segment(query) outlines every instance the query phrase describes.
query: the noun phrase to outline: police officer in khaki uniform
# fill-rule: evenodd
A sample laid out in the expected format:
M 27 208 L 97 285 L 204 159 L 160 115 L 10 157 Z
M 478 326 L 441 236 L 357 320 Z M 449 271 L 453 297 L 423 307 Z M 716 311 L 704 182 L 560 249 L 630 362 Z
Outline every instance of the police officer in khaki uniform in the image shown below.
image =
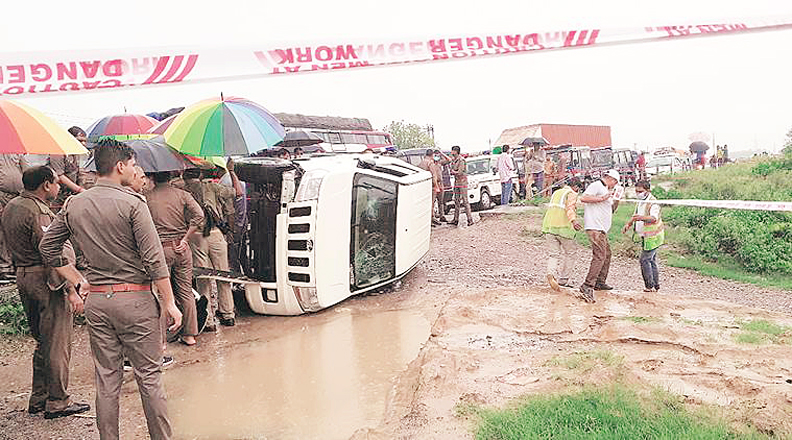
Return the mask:
M 22 177 L 23 171 L 29 167 L 24 155 L 18 154 L 0 154 L 0 216 L 6 204 L 19 195 L 23 188 Z M 14 270 L 11 255 L 6 244 L 3 234 L 0 234 L 0 280 L 6 280 L 14 277 Z
M 85 189 L 78 184 L 80 172 L 80 155 L 50 155 L 48 159 L 48 164 L 52 170 L 56 173 L 58 183 L 62 185 L 61 192 L 53 204 L 56 211 L 60 209 L 63 203 L 70 195 L 82 192 Z M 68 130 L 83 146 L 87 145 L 87 140 L 86 133 L 80 127 L 74 126 Z
M 37 343 L 33 358 L 33 378 L 32 391 L 27 412 L 34 414 L 43 411 L 48 419 L 80 413 L 90 410 L 90 405 L 71 402 L 67 392 L 72 330 L 72 312 L 82 313 L 83 302 L 72 285 L 49 274 L 52 270 L 44 265 L 38 247 L 45 230 L 55 217 L 48 205 L 57 197 L 60 188 L 53 171 L 49 167 L 42 166 L 27 169 L 22 176 L 25 191 L 6 205 L 2 218 L 3 232 L 17 270 L 17 286 L 31 332 Z M 68 252 L 68 246 L 65 253 L 73 260 L 73 252 Z
M 181 332 L 181 342 L 190 346 L 196 343 L 195 337 L 198 333 L 196 303 L 192 292 L 193 264 L 191 251 L 189 245 L 189 238 L 198 231 L 204 220 L 203 211 L 191 194 L 170 184 L 170 172 L 154 173 L 155 188 L 146 195 L 149 209 L 165 253 L 166 262 L 170 271 L 176 301 L 183 313 L 184 326 Z
M 197 169 L 189 169 L 184 171 L 184 189 L 193 195 L 195 199 L 204 209 L 204 226 L 202 232 L 189 237 L 194 266 L 200 268 L 207 268 L 229 272 L 228 251 L 228 245 L 225 237 L 225 233 L 233 233 L 235 222 L 234 198 L 236 194 L 233 189 L 210 180 L 214 170 L 203 170 L 204 180 L 199 180 L 196 175 Z M 217 281 L 218 299 L 217 297 L 218 312 L 221 324 L 227 326 L 235 326 L 234 302 L 230 283 L 222 281 Z M 212 318 L 211 281 L 206 279 L 197 279 L 197 285 L 199 294 L 209 299 L 209 316 Z M 211 331 L 212 325 L 206 325 Z M 228 173 L 234 173 L 232 168 Z
M 143 198 L 125 189 L 123 185 L 129 185 L 135 176 L 135 159 L 133 149 L 113 139 L 101 140 L 93 152 L 99 178 L 93 188 L 70 198 L 44 235 L 39 247 L 45 262 L 74 285 L 79 285 L 79 294 L 85 298 L 85 310 L 95 368 L 97 424 L 101 440 L 115 440 L 119 438 L 119 397 L 123 375 L 123 355 L 127 356 L 134 367 L 150 437 L 154 439 L 170 439 L 172 434 L 161 376 L 161 365 L 163 357 L 162 332 L 159 322 L 161 310 L 173 319 L 172 331 L 181 325 L 182 314 L 175 304 L 163 251 L 147 206 Z M 70 238 L 77 242 L 89 263 L 85 278 L 61 256 L 64 243 Z M 152 291 L 152 281 L 161 296 L 162 305 Z
M 450 164 L 450 169 L 451 173 L 454 177 L 454 187 L 453 191 L 455 211 L 453 220 L 449 223 L 452 225 L 458 225 L 461 207 L 464 207 L 468 226 L 473 225 L 474 222 L 468 197 L 468 187 L 467 168 L 465 159 L 461 155 L 461 148 L 458 146 L 452 146 L 451 159 L 441 153 L 441 164 Z

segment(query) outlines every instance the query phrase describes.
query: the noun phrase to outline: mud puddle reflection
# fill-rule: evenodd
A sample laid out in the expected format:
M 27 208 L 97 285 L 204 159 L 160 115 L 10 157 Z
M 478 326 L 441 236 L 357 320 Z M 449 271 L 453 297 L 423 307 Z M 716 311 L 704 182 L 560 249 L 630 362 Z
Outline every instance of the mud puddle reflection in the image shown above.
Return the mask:
M 356 313 L 346 311 L 298 318 L 304 320 L 302 325 L 271 341 L 242 346 L 227 354 L 207 359 L 200 363 L 169 372 L 165 378 L 173 427 L 177 438 L 220 439 L 348 439 L 357 429 L 378 424 L 384 413 L 386 398 L 395 378 L 418 353 L 421 345 L 429 337 L 429 323 L 423 317 L 407 312 Z

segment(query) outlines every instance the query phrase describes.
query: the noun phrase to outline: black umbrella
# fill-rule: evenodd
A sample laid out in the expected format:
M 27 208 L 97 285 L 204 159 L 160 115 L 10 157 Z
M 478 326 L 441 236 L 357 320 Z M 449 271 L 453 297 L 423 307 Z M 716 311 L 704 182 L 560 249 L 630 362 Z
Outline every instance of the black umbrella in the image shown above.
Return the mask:
M 162 135 L 151 139 L 138 139 L 125 141 L 124 143 L 132 148 L 136 154 L 136 163 L 147 173 L 170 171 L 179 171 L 189 168 L 196 167 L 191 163 L 182 155 L 174 150 L 166 144 Z M 86 162 L 85 169 L 88 171 L 96 171 L 93 156 Z
M 276 146 L 285 147 L 303 147 L 318 144 L 324 142 L 324 139 L 313 133 L 303 130 L 294 130 L 286 133 L 286 134 L 283 140 L 276 144 Z
M 709 147 L 706 143 L 699 141 L 695 141 L 697 142 L 692 142 L 689 147 L 689 151 L 696 153 L 701 153 L 706 152 L 709 148 Z
M 520 145 L 527 146 L 539 145 L 540 146 L 545 146 L 549 145 L 549 143 L 545 138 L 541 137 L 526 137 L 520 144 Z

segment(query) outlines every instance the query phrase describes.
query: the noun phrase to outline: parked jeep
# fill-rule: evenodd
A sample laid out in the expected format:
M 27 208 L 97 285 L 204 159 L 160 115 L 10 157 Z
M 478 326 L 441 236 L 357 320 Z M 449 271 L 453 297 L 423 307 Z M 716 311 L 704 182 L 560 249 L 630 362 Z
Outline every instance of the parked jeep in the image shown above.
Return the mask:
M 497 162 L 500 155 L 487 155 L 467 159 L 468 191 L 468 199 L 473 209 L 479 210 L 490 209 L 496 204 L 500 204 L 501 196 L 501 186 L 500 179 L 497 168 Z M 512 175 L 513 186 L 511 200 L 517 200 L 517 193 L 518 175 L 516 169 Z

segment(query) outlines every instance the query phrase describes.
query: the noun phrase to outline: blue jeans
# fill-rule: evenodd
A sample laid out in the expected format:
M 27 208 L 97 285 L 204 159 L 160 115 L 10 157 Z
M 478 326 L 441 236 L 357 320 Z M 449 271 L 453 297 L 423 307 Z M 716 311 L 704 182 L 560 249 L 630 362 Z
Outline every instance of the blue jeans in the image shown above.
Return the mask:
M 501 185 L 502 189 L 501 196 L 501 205 L 506 205 L 510 202 L 513 184 L 510 180 L 509 182 L 502 182 Z
M 533 173 L 534 184 L 536 187 L 538 192 L 541 192 L 543 188 L 544 174 L 544 172 L 540 172 L 538 173 Z
M 640 257 L 640 262 L 642 274 L 646 289 L 649 288 L 659 289 L 659 272 L 657 262 L 657 252 L 659 248 L 657 248 L 647 251 L 648 250 L 643 250 Z

